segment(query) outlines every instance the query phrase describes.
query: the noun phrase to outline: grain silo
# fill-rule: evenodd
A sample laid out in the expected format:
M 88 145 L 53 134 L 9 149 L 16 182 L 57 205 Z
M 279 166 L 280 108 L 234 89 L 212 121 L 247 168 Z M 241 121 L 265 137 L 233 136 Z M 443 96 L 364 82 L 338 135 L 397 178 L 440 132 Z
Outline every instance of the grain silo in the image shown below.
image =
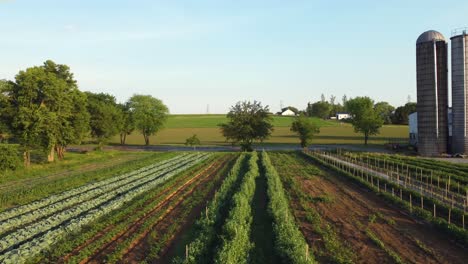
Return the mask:
M 467 106 L 468 96 L 467 94 L 468 90 L 467 69 L 468 65 L 468 40 L 467 29 L 461 29 L 452 31 L 451 44 L 451 54 L 452 76 L 452 102 L 453 124 L 452 131 L 453 153 L 468 153 L 468 148 L 467 126 L 468 118 Z
M 427 156 L 438 156 L 443 153 L 447 153 L 448 133 L 448 125 L 447 121 L 448 111 L 448 91 L 447 44 L 442 34 L 433 30 L 422 33 L 417 40 L 416 47 L 417 85 L 417 101 L 418 123 L 418 151 L 420 155 Z

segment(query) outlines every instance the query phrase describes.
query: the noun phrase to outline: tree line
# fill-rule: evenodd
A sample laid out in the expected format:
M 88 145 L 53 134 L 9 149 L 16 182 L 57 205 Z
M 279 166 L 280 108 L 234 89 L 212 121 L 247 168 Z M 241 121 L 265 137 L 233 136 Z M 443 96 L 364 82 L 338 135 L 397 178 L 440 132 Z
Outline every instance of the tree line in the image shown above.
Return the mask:
M 292 123 L 290 129 L 298 135 L 301 147 L 305 148 L 309 146 L 312 142 L 314 135 L 320 133 L 320 126 L 309 117 L 319 117 L 325 119 L 329 118 L 331 111 L 346 110 L 351 116 L 349 121 L 352 125 L 356 133 L 361 133 L 364 138 L 364 144 L 367 145 L 370 136 L 379 134 L 382 125 L 393 123 L 392 119 L 398 121 L 395 123 L 402 124 L 408 123 L 408 114 L 415 111 L 415 103 L 408 103 L 404 106 L 395 109 L 386 102 L 375 103 L 371 98 L 365 96 L 348 99 L 344 95 L 343 100 L 343 107 L 339 104 L 334 104 L 334 96 L 331 97 L 331 102 L 326 102 L 322 94 L 322 100 L 313 104 L 309 104 L 306 111 L 299 111 L 295 108 L 291 107 L 282 108 L 285 110 L 297 111 L 298 115 Z M 252 151 L 254 142 L 262 142 L 270 137 L 274 129 L 272 117 L 268 106 L 264 106 L 259 102 L 241 101 L 232 106 L 227 115 L 228 119 L 227 123 L 220 124 L 221 131 L 226 140 L 239 145 L 243 151 Z
M 145 144 L 149 145 L 149 137 L 157 133 L 163 126 L 169 113 L 167 106 L 160 100 L 149 95 L 133 95 L 126 103 L 118 103 L 113 95 L 102 93 L 83 92 L 78 89 L 77 82 L 68 66 L 48 60 L 43 65 L 31 67 L 21 71 L 16 75 L 14 80 L 0 80 L 0 142 L 5 141 L 7 137 L 11 141 L 18 144 L 23 154 L 24 165 L 29 166 L 31 162 L 31 152 L 36 151 L 45 157 L 50 161 L 54 161 L 56 156 L 60 160 L 64 158 L 66 147 L 72 144 L 78 144 L 91 137 L 97 141 L 99 150 L 113 136 L 120 135 L 120 144 L 125 144 L 127 135 L 136 130 L 140 131 L 144 138 Z
M 342 103 L 336 102 L 336 96 L 331 95 L 329 100 L 327 101 L 324 94 L 321 95 L 321 100 L 312 103 L 310 102 L 308 103 L 306 108 L 303 112 L 304 115 L 326 119 L 336 116 L 337 113 L 344 112 L 349 113 L 348 101 L 352 100 L 352 98 L 347 98 L 346 94 L 342 98 Z M 402 106 L 396 107 L 396 108 L 388 103 L 383 101 L 374 103 L 372 100 L 373 104 L 373 108 L 377 115 L 379 115 L 382 119 L 384 124 L 391 124 L 408 125 L 408 115 L 416 111 L 416 103 L 412 102 L 409 102 Z

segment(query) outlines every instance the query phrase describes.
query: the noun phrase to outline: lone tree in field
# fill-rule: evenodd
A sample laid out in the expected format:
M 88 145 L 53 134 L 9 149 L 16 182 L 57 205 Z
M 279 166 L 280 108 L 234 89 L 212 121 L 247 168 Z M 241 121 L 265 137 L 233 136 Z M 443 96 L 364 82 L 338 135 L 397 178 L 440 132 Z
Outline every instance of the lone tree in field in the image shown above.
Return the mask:
M 254 101 L 253 103 L 249 101 L 238 102 L 238 103 L 230 108 L 230 110 L 227 115 L 229 122 L 219 125 L 223 135 L 227 141 L 231 141 L 233 143 L 240 143 L 241 147 L 243 151 L 253 151 L 252 145 L 254 141 L 262 141 L 268 138 L 271 134 L 273 130 L 272 119 L 270 115 L 268 106 L 263 107 L 260 102 Z
M 200 140 L 196 134 L 193 134 L 192 136 L 186 139 L 185 145 L 190 146 L 194 148 L 195 151 L 196 147 L 196 146 L 201 144 Z
M 156 134 L 159 130 L 163 128 L 164 124 L 167 119 L 169 112 L 168 107 L 164 105 L 162 101 L 149 95 L 133 95 L 129 100 L 128 105 L 132 114 L 135 126 L 135 128 L 141 131 L 144 137 L 145 145 L 149 145 L 149 137 Z
M 368 97 L 357 97 L 347 101 L 346 106 L 347 110 L 352 116 L 352 124 L 354 128 L 355 132 L 364 134 L 364 140 L 366 146 L 370 135 L 375 135 L 379 133 L 379 131 L 383 124 L 383 120 L 381 116 L 375 111 L 374 106 L 374 101 Z
M 311 143 L 314 136 L 316 134 L 320 132 L 320 129 L 316 122 L 305 116 L 302 115 L 298 117 L 293 122 L 290 130 L 297 133 L 299 137 L 300 141 L 301 147 L 304 148 L 308 147 Z

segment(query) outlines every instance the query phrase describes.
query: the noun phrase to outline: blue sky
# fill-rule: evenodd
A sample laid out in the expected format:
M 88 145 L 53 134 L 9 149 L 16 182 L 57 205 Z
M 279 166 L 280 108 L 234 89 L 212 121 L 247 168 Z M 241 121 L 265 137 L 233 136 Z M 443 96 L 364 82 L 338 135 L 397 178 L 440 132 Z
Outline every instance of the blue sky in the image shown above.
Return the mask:
M 429 29 L 439 30 L 449 40 L 453 28 L 468 26 L 468 1 L 407 1 L 347 1 L 251 0 L 144 1 L 52 1 L 0 0 L 0 79 L 13 79 L 18 71 L 50 59 L 58 63 L 70 65 L 81 90 L 111 93 L 122 103 L 133 94 L 150 94 L 165 101 L 172 113 L 205 113 L 208 104 L 211 113 L 224 113 L 239 100 L 258 100 L 278 112 L 281 102 L 304 109 L 308 101 L 318 101 L 323 92 L 327 97 L 334 94 L 340 102 L 343 93 L 350 97 L 367 95 L 378 101 L 387 101 L 394 105 L 404 105 L 409 94 L 414 101 L 416 97 L 415 64 L 415 42 L 420 33 Z

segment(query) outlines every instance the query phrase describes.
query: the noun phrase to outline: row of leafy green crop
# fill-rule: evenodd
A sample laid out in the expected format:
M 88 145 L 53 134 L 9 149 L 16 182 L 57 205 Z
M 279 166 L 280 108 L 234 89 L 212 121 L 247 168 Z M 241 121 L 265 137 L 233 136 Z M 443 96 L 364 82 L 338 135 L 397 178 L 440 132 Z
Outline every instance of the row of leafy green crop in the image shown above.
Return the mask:
M 221 231 L 221 243 L 215 256 L 214 261 L 216 263 L 247 263 L 250 250 L 252 249 L 253 244 L 250 240 L 250 236 L 253 218 L 251 205 L 255 190 L 256 184 L 255 179 L 260 175 L 257 160 L 258 162 L 258 156 L 256 152 L 252 152 L 248 165 L 248 171 L 244 176 L 238 192 L 234 194 L 232 198 L 233 204 L 226 221 Z
M 266 152 L 263 152 L 261 156 L 261 161 L 265 171 L 265 175 L 267 179 L 267 194 L 269 199 L 268 206 L 268 213 L 272 216 L 275 241 L 274 245 L 277 253 L 281 258 L 283 263 L 314 263 L 315 261 L 308 251 L 308 246 L 303 235 L 296 224 L 293 216 L 290 210 L 289 203 L 284 190 L 280 177 L 271 162 Z
M 447 233 L 464 245 L 468 245 L 468 231 L 454 224 L 453 223 L 455 219 L 461 220 L 464 214 L 466 219 L 466 213 L 455 208 L 451 209 L 435 200 L 428 197 L 424 197 L 424 206 L 431 208 L 435 203 L 437 210 L 437 216 L 444 215 L 448 215 L 449 210 L 451 211 L 452 223 L 448 223 L 448 221 L 440 217 L 433 217 L 432 211 L 425 210 L 405 200 L 410 194 L 414 201 L 419 201 L 421 194 L 411 190 L 406 189 L 382 178 L 379 179 L 381 185 L 386 184 L 387 188 L 401 189 L 403 193 L 403 199 L 386 192 L 382 192 L 382 189 L 381 189 L 362 178 L 344 170 L 334 166 L 332 163 L 327 162 L 326 158 L 318 154 L 313 153 L 309 154 L 304 154 L 320 164 L 338 172 L 341 174 L 354 180 L 361 185 L 375 192 L 386 200 L 394 204 L 399 206 L 412 215 L 420 218 L 432 223 L 433 226 L 442 231 Z
M 122 205 L 131 200 L 139 194 L 144 193 L 183 171 L 204 160 L 210 156 L 205 154 L 182 164 L 178 164 L 172 170 L 160 172 L 133 183 L 130 183 L 115 190 L 79 205 L 68 209 L 34 223 L 26 228 L 20 229 L 2 238 L 0 245 L 3 254 L 0 259 L 6 260 L 21 261 L 35 255 L 60 239 L 67 233 L 79 229 L 83 226 L 112 211 L 121 207 Z
M 61 240 L 48 250 L 36 257 L 32 262 L 39 263 L 50 263 L 63 262 L 63 257 L 69 255 L 66 262 L 73 263 L 77 263 L 93 254 L 96 250 L 109 241 L 117 234 L 127 229 L 128 226 L 144 215 L 165 198 L 164 193 L 170 193 L 179 186 L 178 184 L 187 180 L 198 170 L 214 159 L 216 155 L 191 168 L 180 173 L 162 184 L 157 186 L 151 190 L 136 197 L 120 209 L 103 216 L 84 226 L 82 229 L 66 234 Z M 93 240 L 74 254 L 69 254 L 75 249 L 91 240 Z M 92 238 L 102 231 L 107 230 L 101 236 L 97 236 L 97 240 Z
M 182 155 L 174 158 L 153 164 L 134 171 L 117 176 L 101 181 L 89 184 L 55 195 L 50 196 L 41 200 L 9 210 L 0 214 L 0 237 L 8 231 L 38 220 L 44 217 L 52 215 L 72 206 L 76 206 L 94 198 L 106 195 L 118 188 L 144 179 L 149 175 L 163 172 L 168 169 L 171 170 L 175 165 L 179 165 L 193 159 L 194 155 Z
M 154 231 L 150 233 L 149 239 L 150 248 L 146 255 L 145 261 L 148 263 L 153 263 L 159 260 L 161 252 L 163 248 L 167 247 L 167 241 L 172 237 L 175 232 L 180 229 L 182 225 L 181 223 L 186 220 L 187 216 L 191 211 L 191 209 L 199 205 L 208 198 L 207 194 L 212 192 L 216 186 L 219 186 L 219 183 L 224 177 L 232 167 L 233 163 L 233 156 L 229 156 L 226 160 L 226 165 L 216 172 L 216 175 L 204 184 L 199 188 L 195 189 L 195 191 L 191 194 L 189 199 L 185 199 L 182 201 L 183 213 L 176 219 L 174 219 L 169 227 L 165 230 L 163 234 L 159 232 Z
M 431 164 L 421 164 L 417 158 L 404 157 L 400 156 L 397 158 L 387 155 L 371 153 L 362 153 L 354 152 L 350 153 L 346 152 L 341 154 L 347 157 L 359 157 L 361 161 L 380 168 L 389 167 L 389 166 L 395 171 L 397 166 L 402 174 L 406 173 L 407 168 L 411 174 L 411 178 L 416 179 L 420 182 L 421 170 L 423 170 L 423 177 L 422 181 L 431 184 L 435 187 L 440 185 L 440 188 L 445 188 L 446 184 L 449 188 L 449 191 L 456 192 L 463 194 L 468 190 L 468 175 L 455 169 L 451 168 L 449 169 L 442 166 Z
M 20 186 L 11 188 L 7 188 L 0 191 L 0 211 L 16 206 L 26 204 L 39 199 L 71 189 L 75 188 L 88 183 L 107 179 L 116 175 L 117 174 L 123 174 L 168 158 L 174 157 L 177 154 L 171 153 L 156 153 L 158 154 L 144 155 L 141 159 L 128 161 L 120 165 L 116 166 L 83 173 L 69 177 L 62 177 L 56 180 L 35 184 L 31 186 L 26 183 Z
M 217 235 L 220 231 L 226 219 L 225 219 L 231 207 L 232 196 L 237 191 L 245 173 L 250 155 L 244 153 L 239 156 L 231 170 L 216 193 L 213 199 L 208 205 L 204 214 L 196 222 L 192 236 L 193 238 L 188 247 L 188 254 L 185 260 L 178 259 L 173 262 L 188 263 L 209 263 L 213 260 L 214 252 L 213 248 L 216 248 Z
M 328 196 L 324 197 L 313 197 L 306 193 L 298 180 L 301 177 L 311 179 L 323 175 L 322 171 L 305 160 L 295 152 L 293 153 L 276 153 L 272 156 L 274 165 L 281 174 L 281 178 L 286 188 L 290 200 L 299 205 L 304 212 L 305 220 L 311 225 L 314 232 L 318 236 L 323 243 L 324 248 L 319 247 L 315 253 L 316 257 L 321 257 L 322 261 L 334 263 L 354 263 L 356 258 L 349 246 L 342 242 L 332 225 L 323 220 L 319 213 L 315 210 L 313 204 L 320 202 L 330 202 L 334 199 Z
M 106 262 L 111 263 L 115 263 L 122 260 L 127 249 L 141 234 L 152 228 L 161 218 L 166 212 L 166 210 L 159 210 L 154 214 L 150 215 L 150 217 L 146 219 L 142 225 L 130 233 L 123 241 L 119 241 L 113 252 L 105 256 Z M 182 215 L 178 215 L 177 219 L 172 219 L 172 222 L 182 222 L 193 207 L 197 205 L 199 201 L 199 196 L 204 194 L 209 189 L 211 185 L 215 183 L 217 179 L 212 179 L 207 183 L 206 183 L 189 197 L 183 196 L 182 200 L 177 196 L 178 199 L 171 199 L 167 205 L 167 208 L 173 208 L 177 206 L 183 207 L 182 211 Z M 187 190 L 197 187 L 199 183 L 198 181 L 193 181 L 185 187 L 179 195 L 186 195 Z M 153 254 L 147 256 L 149 260 L 153 261 L 152 257 L 156 258 L 157 254 L 153 250 Z M 174 228 L 165 231 L 165 235 L 170 235 L 167 231 L 175 232 L 176 228 Z M 199 169 L 191 176 L 201 173 Z M 151 238 L 151 231 L 150 236 Z
M 435 175 L 439 175 L 444 178 L 448 178 L 450 174 L 452 179 L 456 179 L 465 184 L 468 183 L 468 166 L 455 163 L 450 163 L 442 161 L 431 159 L 431 160 L 418 157 L 413 157 L 398 155 L 392 155 L 372 153 L 367 153 L 359 155 L 364 158 L 368 157 L 376 158 L 383 162 L 383 160 L 390 161 L 401 166 L 402 165 L 409 165 L 409 168 L 419 172 L 422 168 L 425 173 L 429 173 L 429 175 L 431 170 Z

